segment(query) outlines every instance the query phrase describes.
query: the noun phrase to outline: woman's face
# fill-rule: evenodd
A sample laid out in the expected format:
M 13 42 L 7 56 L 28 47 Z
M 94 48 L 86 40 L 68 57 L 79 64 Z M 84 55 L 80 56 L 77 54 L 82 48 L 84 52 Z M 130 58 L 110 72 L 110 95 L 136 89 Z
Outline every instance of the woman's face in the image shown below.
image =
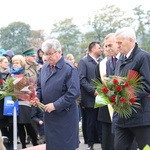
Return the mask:
M 13 68 L 15 70 L 16 70 L 21 67 L 22 67 L 20 61 L 18 60 L 16 60 L 12 62 Z
M 69 62 L 73 64 L 75 63 L 75 60 L 73 56 L 70 56 L 68 59 Z
M 39 52 L 39 57 L 41 57 L 41 59 L 44 53 L 41 49 Z
M 9 64 L 7 59 L 8 58 L 4 59 L 3 60 L 0 64 L 1 68 L 5 70 L 8 69 L 8 64 Z

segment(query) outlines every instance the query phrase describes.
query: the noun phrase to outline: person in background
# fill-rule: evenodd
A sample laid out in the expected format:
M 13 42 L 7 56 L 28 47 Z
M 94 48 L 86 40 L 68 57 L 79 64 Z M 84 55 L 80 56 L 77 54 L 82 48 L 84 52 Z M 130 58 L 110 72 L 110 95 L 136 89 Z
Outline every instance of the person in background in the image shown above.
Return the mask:
M 36 54 L 33 48 L 29 48 L 31 49 L 27 49 L 27 50 L 23 52 L 23 57 L 24 55 L 26 63 L 26 67 L 25 69 L 26 73 L 29 73 L 27 74 L 31 77 L 34 77 L 35 80 L 37 80 L 38 70 L 39 72 L 40 66 L 36 61 Z
M 0 130 L 0 149 L 2 150 L 6 150 L 6 149 L 3 143 L 3 140 L 2 135 Z
M 39 65 L 36 61 L 36 54 L 34 49 L 32 48 L 30 48 L 28 49 L 23 52 L 23 56 L 25 57 L 26 66 L 25 67 L 25 71 L 28 75 L 29 76 L 34 78 L 36 82 L 37 80 L 38 74 L 41 67 L 41 65 Z M 35 122 L 31 121 L 32 125 L 34 128 L 36 132 L 37 135 L 38 133 Z M 30 138 L 31 137 L 27 136 L 27 143 L 30 143 Z
M 7 146 L 6 148 L 10 150 L 14 149 L 13 148 L 13 118 L 10 116 L 5 116 L 3 115 L 4 105 L 4 99 L 0 100 L 0 127 L 2 134 L 2 136 L 4 136 L 8 137 L 8 142 L 6 146 Z M 0 87 L 4 86 L 3 85 L 3 81 L 5 81 L 10 74 L 9 63 L 7 58 L 3 56 L 1 56 L 0 59 Z
M 42 58 L 44 54 L 44 53 L 41 48 L 40 46 L 37 51 L 37 60 L 36 60 L 39 65 L 42 66 L 43 66 L 44 62 L 43 64 L 43 59 Z
M 66 56 L 66 60 L 72 64 L 76 67 L 78 67 L 78 65 L 79 64 L 75 63 L 75 60 L 73 54 L 67 54 Z M 79 121 L 81 121 L 82 117 L 80 105 L 81 100 L 81 96 L 80 95 L 77 99 L 78 106 L 79 114 Z
M 44 144 L 45 142 L 44 126 L 43 116 L 43 112 L 39 107 L 31 106 L 31 119 L 36 123 L 37 131 L 38 131 L 39 139 L 38 143 L 40 144 Z
M 110 51 L 105 47 L 105 43 L 103 41 L 102 46 L 102 50 L 104 57 L 97 66 L 95 72 L 96 70 L 96 76 L 100 77 L 100 71 L 99 73 L 100 66 L 102 66 L 101 69 L 103 77 L 106 77 L 106 64 L 107 60 L 111 57 Z
M 9 65 L 10 70 L 12 67 L 12 57 L 16 54 L 14 54 L 13 50 L 6 50 L 6 52 L 2 55 L 4 56 L 8 59 Z
M 99 42 L 92 42 L 89 44 L 88 51 L 89 53 L 80 60 L 78 66 L 80 82 L 81 90 L 81 102 L 82 112 L 84 109 L 84 113 L 82 113 L 82 124 L 84 139 L 86 139 L 86 141 L 88 145 L 88 150 L 93 150 L 93 146 L 95 142 L 95 138 L 97 138 L 101 143 L 101 131 L 102 133 L 100 122 L 99 123 L 97 119 L 98 113 L 98 108 L 94 109 L 95 98 L 98 94 L 97 90 L 95 89 L 93 84 L 92 79 L 96 78 L 95 71 L 96 67 L 99 62 L 96 60 L 100 58 L 101 52 L 101 47 Z
M 37 95 L 38 99 L 42 101 L 45 104 L 44 121 L 45 126 L 44 127 L 46 139 L 46 149 L 49 150 L 74 150 L 79 147 L 79 142 L 78 109 L 76 101 L 77 98 L 80 94 L 80 88 L 78 72 L 77 68 L 72 65 L 66 61 L 65 61 L 64 57 L 62 53 L 60 42 L 56 39 L 50 39 L 45 41 L 42 45 L 42 49 L 47 57 L 47 63 L 42 67 L 38 78 L 37 91 Z M 36 103 L 33 99 L 33 104 L 36 105 Z
M 42 56 L 43 63 L 44 65 L 47 61 L 47 59 L 45 55 Z
M 75 61 L 75 59 L 73 55 L 74 54 L 67 54 L 66 57 L 67 62 L 68 61 L 76 67 L 78 67 L 78 65 Z
M 142 88 L 136 93 L 137 101 L 137 102 L 141 104 L 141 109 L 137 108 L 135 108 L 136 112 L 134 110 L 132 113 L 131 117 L 126 119 L 127 118 L 120 118 L 120 117 L 116 115 L 115 130 L 115 150 L 126 150 L 130 148 L 135 138 L 136 138 L 137 143 L 140 150 L 144 150 L 142 149 L 146 146 L 144 145 L 150 145 L 150 106 L 150 76 L 149 78 L 150 70 L 150 53 L 140 49 L 136 41 L 136 35 L 134 30 L 130 27 L 125 27 L 120 29 L 119 29 L 115 32 L 115 36 L 118 50 L 121 54 L 121 55 L 116 65 L 115 74 L 115 75 L 124 76 L 122 77 L 127 76 L 128 70 L 133 70 L 138 72 L 141 78 L 141 76 L 142 76 L 140 84 Z
M 31 116 L 30 118 L 31 112 L 31 107 L 28 101 L 25 101 L 20 99 L 18 100 L 19 108 L 19 115 L 17 119 L 18 133 L 18 135 L 20 139 L 22 146 L 22 148 L 26 148 L 26 130 L 31 139 L 33 146 L 38 145 L 37 140 L 37 136 L 35 131 L 31 123 Z M 26 70 L 25 72 L 25 67 L 26 63 L 24 57 L 21 55 L 15 55 L 12 59 L 12 67 L 11 72 L 14 77 L 17 75 L 27 75 Z

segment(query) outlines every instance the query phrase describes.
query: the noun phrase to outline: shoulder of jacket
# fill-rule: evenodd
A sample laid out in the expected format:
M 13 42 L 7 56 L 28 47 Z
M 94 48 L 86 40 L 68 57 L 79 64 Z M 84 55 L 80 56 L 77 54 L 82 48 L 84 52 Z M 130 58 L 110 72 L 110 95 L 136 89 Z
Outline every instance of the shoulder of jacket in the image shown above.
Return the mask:
M 67 61 L 65 61 L 66 65 L 71 68 L 75 68 L 76 67 Z

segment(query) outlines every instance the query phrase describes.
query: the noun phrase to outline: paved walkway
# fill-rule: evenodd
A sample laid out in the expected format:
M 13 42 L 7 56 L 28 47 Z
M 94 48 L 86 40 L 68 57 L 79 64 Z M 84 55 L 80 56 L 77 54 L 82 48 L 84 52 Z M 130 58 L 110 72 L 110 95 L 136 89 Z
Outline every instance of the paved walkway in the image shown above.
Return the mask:
M 41 145 L 32 147 L 32 145 L 28 145 L 28 148 L 24 149 L 25 150 L 45 150 L 46 148 L 45 149 L 45 144 Z M 86 150 L 87 149 L 87 145 L 82 143 L 82 141 L 78 149 L 76 150 Z M 101 148 L 100 144 L 95 144 L 94 146 L 94 150 L 101 150 Z M 20 150 L 20 149 L 19 148 L 19 150 Z
M 32 145 L 30 144 L 26 146 L 29 147 L 23 150 L 45 150 L 46 148 L 45 149 L 45 144 L 37 146 L 32 147 Z M 86 150 L 87 149 L 87 145 L 83 143 L 83 139 L 81 139 L 81 142 L 78 149 L 76 150 Z M 94 150 L 101 150 L 101 145 L 99 144 L 95 144 L 94 146 Z M 18 147 L 19 150 L 21 150 L 21 148 L 19 148 L 21 145 L 19 143 Z
M 45 150 L 46 148 L 45 149 L 45 144 L 36 146 L 33 147 L 32 144 L 28 144 L 27 147 L 29 147 L 23 150 Z M 78 149 L 76 150 L 86 150 L 87 148 L 87 144 L 84 144 L 83 135 L 82 137 L 82 132 L 81 129 L 79 134 L 80 136 L 80 142 L 81 142 Z M 102 150 L 101 147 L 101 145 L 99 144 L 94 144 L 94 150 Z M 18 144 L 18 150 L 21 150 L 21 144 Z

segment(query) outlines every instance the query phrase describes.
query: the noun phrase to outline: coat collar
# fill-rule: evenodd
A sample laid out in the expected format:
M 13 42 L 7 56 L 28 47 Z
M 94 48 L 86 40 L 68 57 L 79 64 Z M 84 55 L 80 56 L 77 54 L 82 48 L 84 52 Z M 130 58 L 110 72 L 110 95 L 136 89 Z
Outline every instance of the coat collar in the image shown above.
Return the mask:
M 119 59 L 122 63 L 126 61 L 132 61 L 134 55 L 136 55 L 136 54 L 139 50 L 138 45 L 139 44 L 135 43 L 135 46 L 129 57 L 125 60 L 125 58 L 123 54 L 120 55 Z
M 55 68 L 61 69 L 63 66 L 65 61 L 63 55 L 57 63 L 56 62 Z M 50 64 L 48 63 L 44 65 L 48 65 L 46 67 L 50 68 Z
M 95 64 L 97 64 L 97 62 L 89 55 L 87 55 L 87 58 L 90 63 L 90 61 L 93 62 Z

